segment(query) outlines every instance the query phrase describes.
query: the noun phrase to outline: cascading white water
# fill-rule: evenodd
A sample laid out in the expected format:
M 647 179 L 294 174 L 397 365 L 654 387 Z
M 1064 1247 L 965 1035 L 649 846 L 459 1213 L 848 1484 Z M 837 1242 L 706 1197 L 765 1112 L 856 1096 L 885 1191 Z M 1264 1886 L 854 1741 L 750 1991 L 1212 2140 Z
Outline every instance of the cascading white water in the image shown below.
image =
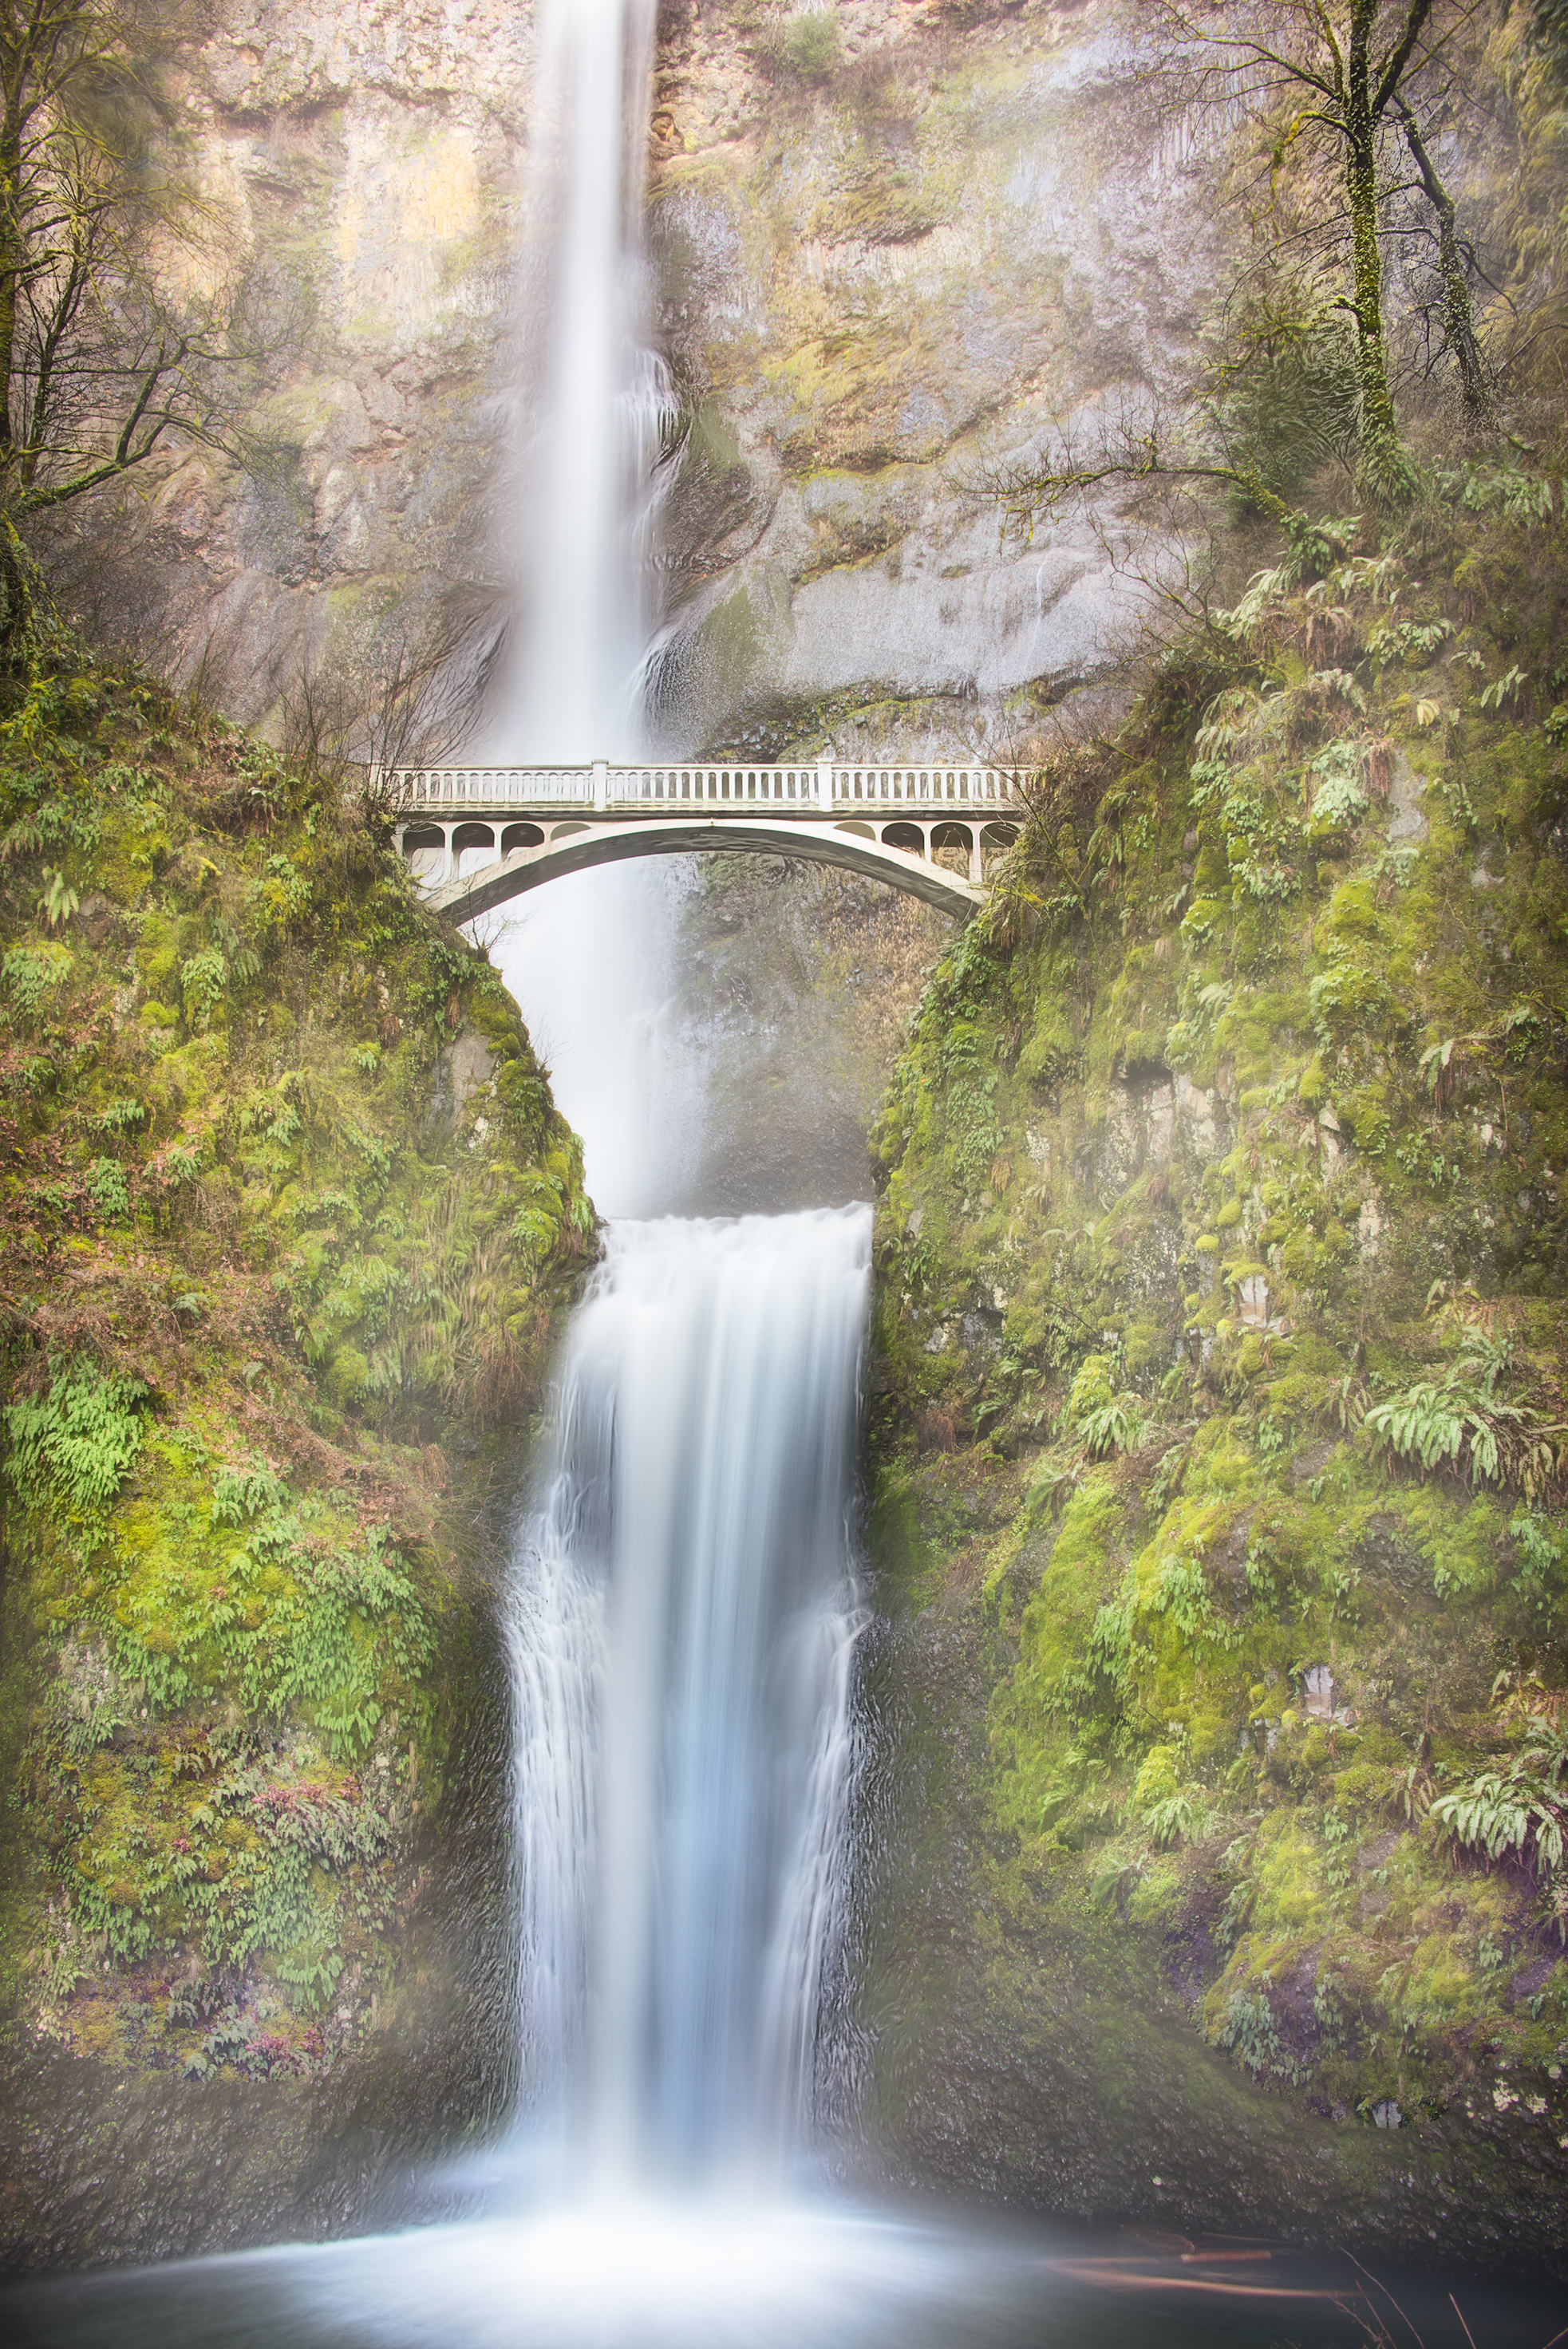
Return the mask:
M 845 1524 L 868 1269 L 869 1214 L 858 1210 L 732 1224 L 618 1224 L 575 1323 L 562 1377 L 555 1459 L 519 1564 L 511 1634 L 515 1696 L 520 2023 L 531 2112 L 623 2175 L 649 2159 L 696 2173 L 781 2160 L 803 2143 L 817 2046 L 817 2006 L 840 1899 L 856 1601 Z M 490 723 L 509 755 L 577 761 L 632 747 L 661 452 L 673 418 L 669 372 L 644 347 L 643 158 L 654 10 L 651 0 L 545 0 L 529 215 L 535 347 L 547 351 L 523 476 L 518 652 Z M 658 876 L 634 868 L 579 877 L 519 922 L 500 957 L 551 1061 L 559 1099 L 586 1135 L 590 1185 L 602 1207 L 643 1209 L 679 1181 L 679 1076 L 658 1060 L 670 899 Z
M 867 1278 L 869 1216 L 859 1210 L 765 1222 L 618 1224 L 574 1326 L 561 1382 L 555 1458 L 519 1563 L 511 1632 L 515 1702 L 520 2025 L 531 2114 L 622 2175 L 652 2159 L 694 2172 L 779 2161 L 803 2144 L 817 2045 L 817 2003 L 839 1903 L 856 1605 L 845 1518 Z M 674 417 L 668 371 L 643 346 L 642 158 L 654 11 L 649 0 L 547 0 L 542 22 L 530 210 L 535 341 L 548 353 L 523 472 L 518 652 L 489 722 L 508 755 L 576 761 L 634 748 L 661 452 Z M 660 1052 L 672 900 L 661 877 L 636 867 L 579 877 L 516 923 L 499 957 L 552 1064 L 558 1097 L 587 1139 L 589 1183 L 602 1207 L 643 1209 L 674 1189 L 697 1087 Z
M 541 14 L 526 219 L 524 378 L 531 377 L 513 522 L 518 626 L 510 659 L 485 725 L 497 754 L 514 760 L 576 762 L 640 749 L 636 683 L 648 630 L 646 590 L 658 502 L 657 463 L 676 417 L 668 367 L 646 345 L 647 274 L 641 234 L 654 0 L 545 0 Z
M 851 1658 L 859 1623 L 846 1522 L 869 1272 L 870 1213 L 857 1208 L 724 1223 L 668 1221 L 612 1226 L 604 1261 L 576 1319 L 562 1376 L 555 1455 L 519 1559 L 513 1628 L 516 1698 L 516 1816 L 523 1923 L 520 2001 L 534 2112 L 582 2130 L 588 2158 L 624 2176 L 642 2166 L 706 2177 L 784 2166 L 807 2147 L 823 1985 L 843 1905 L 846 1814 L 852 1773 Z
M 474 750 L 485 757 L 572 763 L 641 753 L 642 663 L 651 619 L 651 564 L 666 473 L 659 462 L 675 429 L 677 410 L 668 367 L 648 346 L 649 286 L 641 230 L 654 0 L 543 0 L 525 225 L 522 377 L 525 423 L 504 525 L 515 574 L 515 627 Z M 570 876 L 511 914 L 494 953 L 550 1064 L 559 1105 L 588 1142 L 590 1188 L 604 1213 L 642 1215 L 670 1203 L 685 1155 L 668 1123 L 663 1152 L 654 1143 L 649 1096 L 680 1093 L 688 1133 L 700 1111 L 701 1081 L 668 1053 L 670 946 L 678 898 L 668 871 L 635 864 Z

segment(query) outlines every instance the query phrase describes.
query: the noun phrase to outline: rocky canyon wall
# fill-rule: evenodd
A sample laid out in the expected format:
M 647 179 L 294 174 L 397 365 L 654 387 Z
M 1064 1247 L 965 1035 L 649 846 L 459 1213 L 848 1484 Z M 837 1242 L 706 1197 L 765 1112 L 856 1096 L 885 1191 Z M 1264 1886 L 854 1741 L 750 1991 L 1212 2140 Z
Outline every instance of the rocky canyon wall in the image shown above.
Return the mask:
M 1002 549 L 993 506 L 972 493 L 989 467 L 1088 401 L 1147 394 L 1189 350 L 1215 261 L 1199 163 L 1138 88 L 1113 5 L 956 6 L 949 0 L 850 0 L 828 12 L 668 0 L 660 15 L 649 191 L 659 338 L 677 370 L 685 418 L 661 553 L 665 618 L 654 673 L 657 730 L 685 748 L 840 740 L 846 749 L 915 740 L 1008 748 L 1035 710 L 1103 658 L 1128 605 L 1116 571 L 1116 516 L 1065 521 Z M 74 509 L 54 528 L 57 567 L 82 616 L 213 692 L 236 717 L 274 723 L 289 679 L 329 658 L 350 671 L 377 631 L 443 629 L 481 662 L 505 620 L 505 450 L 518 411 L 520 235 L 535 31 L 532 6 L 370 5 L 324 20 L 294 0 L 234 0 L 213 35 L 179 65 L 180 160 L 208 205 L 207 250 L 183 268 L 247 280 L 258 345 L 245 388 L 245 466 L 192 447 L 133 483 L 112 531 L 106 504 Z

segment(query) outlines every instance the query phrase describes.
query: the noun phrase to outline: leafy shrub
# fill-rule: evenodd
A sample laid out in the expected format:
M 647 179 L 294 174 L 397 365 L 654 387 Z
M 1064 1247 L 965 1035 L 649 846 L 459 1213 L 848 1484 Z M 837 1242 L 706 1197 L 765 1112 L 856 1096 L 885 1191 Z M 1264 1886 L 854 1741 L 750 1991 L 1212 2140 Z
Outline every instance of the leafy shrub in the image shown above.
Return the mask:
M 783 38 L 782 53 L 784 63 L 793 73 L 804 80 L 820 83 L 829 80 L 839 60 L 840 39 L 836 18 L 829 8 L 803 11 L 791 19 Z
M 1282 2056 L 1276 2019 L 1268 1998 L 1261 1992 L 1254 1996 L 1239 1991 L 1230 1996 L 1223 2019 L 1213 2034 L 1214 2044 L 1231 2052 L 1258 2080 L 1270 2075 L 1293 2076 L 1296 2067 Z
M 44 945 L 35 947 L 16 947 L 7 951 L 0 964 L 0 976 L 15 1006 L 25 1019 L 36 1018 L 48 994 L 64 984 L 71 975 L 75 961 L 69 950 L 58 945 Z
M 1327 746 L 1310 766 L 1312 833 L 1314 839 L 1350 829 L 1366 815 L 1369 802 L 1360 771 L 1360 757 L 1355 745 L 1338 739 Z
M 130 1213 L 130 1194 L 125 1175 L 119 1165 L 111 1158 L 100 1157 L 91 1163 L 87 1174 L 87 1189 L 99 1215 L 106 1220 L 114 1220 Z

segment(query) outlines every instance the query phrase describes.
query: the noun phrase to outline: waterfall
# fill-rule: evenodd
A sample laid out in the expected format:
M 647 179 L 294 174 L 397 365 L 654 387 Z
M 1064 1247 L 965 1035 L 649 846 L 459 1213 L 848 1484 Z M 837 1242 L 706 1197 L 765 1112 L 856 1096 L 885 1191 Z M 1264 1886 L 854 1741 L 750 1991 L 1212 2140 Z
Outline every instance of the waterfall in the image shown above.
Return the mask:
M 526 208 L 523 376 L 529 419 L 509 508 L 518 626 L 498 692 L 484 723 L 497 757 L 571 763 L 639 749 L 639 670 L 649 630 L 647 589 L 659 500 L 658 461 L 674 428 L 676 407 L 667 366 L 647 345 L 648 274 L 641 233 L 649 81 L 656 9 L 652 0 L 545 0 L 542 10 Z
M 776 2171 L 807 2149 L 817 2064 L 819 2008 L 840 1922 L 852 1759 L 851 1661 L 860 1619 L 846 1528 L 869 1276 L 870 1211 L 860 1207 L 768 1218 L 617 1225 L 573 1327 L 561 1377 L 555 1449 L 517 1561 L 512 1629 L 516 1697 L 515 1811 L 522 1929 L 519 2001 L 528 2095 L 535 2116 L 573 2135 L 599 2170 L 704 2178 Z
M 652 558 L 678 412 L 668 367 L 649 346 L 649 286 L 642 229 L 655 0 L 543 0 L 524 220 L 520 446 L 504 512 L 516 619 L 474 749 L 476 758 L 568 762 L 641 754 L 643 661 L 651 626 Z M 496 958 L 550 1064 L 558 1104 L 589 1143 L 591 1188 L 602 1212 L 643 1215 L 669 1205 L 679 1191 L 688 1145 L 654 1146 L 649 1095 L 680 1095 L 688 1138 L 701 1117 L 701 1079 L 670 1052 L 670 967 L 682 879 L 667 866 L 637 864 L 574 875 L 515 907 L 496 943 Z

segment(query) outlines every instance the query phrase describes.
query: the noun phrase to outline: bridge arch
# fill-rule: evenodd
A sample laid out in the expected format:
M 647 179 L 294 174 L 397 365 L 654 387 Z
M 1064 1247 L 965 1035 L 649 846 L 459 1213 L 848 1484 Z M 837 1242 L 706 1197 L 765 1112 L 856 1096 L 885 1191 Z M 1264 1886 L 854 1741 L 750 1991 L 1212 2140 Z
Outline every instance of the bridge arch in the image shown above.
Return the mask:
M 939 830 L 967 831 L 967 827 L 899 822 L 877 830 L 868 823 L 781 818 L 775 823 L 749 814 L 728 822 L 705 818 L 568 820 L 545 830 L 536 823 L 506 824 L 497 858 L 483 868 L 458 875 L 453 857 L 430 902 L 462 923 L 566 874 L 634 857 L 711 852 L 771 853 L 831 864 L 881 879 L 964 921 L 984 903 L 983 890 L 971 880 L 931 861 L 929 834 Z M 428 854 L 427 828 L 410 823 L 402 837 L 405 855 Z

